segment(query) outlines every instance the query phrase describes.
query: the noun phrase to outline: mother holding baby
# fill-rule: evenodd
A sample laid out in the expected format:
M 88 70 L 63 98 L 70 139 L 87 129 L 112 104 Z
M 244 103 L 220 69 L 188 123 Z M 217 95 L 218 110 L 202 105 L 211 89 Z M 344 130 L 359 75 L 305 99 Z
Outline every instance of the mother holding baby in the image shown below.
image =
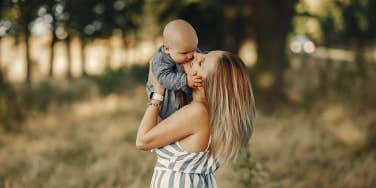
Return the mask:
M 164 43 L 155 56 L 151 64 L 151 71 L 149 72 L 150 98 L 148 105 L 139 127 L 136 140 L 136 148 L 143 150 L 151 150 L 156 153 L 157 159 L 150 187 L 156 188 L 195 187 L 217 187 L 216 181 L 213 174 L 222 164 L 234 162 L 241 150 L 248 148 L 249 140 L 253 132 L 253 124 L 255 117 L 255 105 L 250 81 L 246 67 L 239 57 L 231 53 L 223 51 L 213 51 L 206 54 L 197 53 L 197 37 L 192 25 L 182 20 L 175 20 L 166 25 L 164 32 Z M 171 66 L 161 70 L 158 63 L 167 64 L 171 62 Z M 179 109 L 174 109 L 179 102 Z M 185 105 L 185 101 L 191 101 Z M 185 73 L 181 72 L 184 68 Z

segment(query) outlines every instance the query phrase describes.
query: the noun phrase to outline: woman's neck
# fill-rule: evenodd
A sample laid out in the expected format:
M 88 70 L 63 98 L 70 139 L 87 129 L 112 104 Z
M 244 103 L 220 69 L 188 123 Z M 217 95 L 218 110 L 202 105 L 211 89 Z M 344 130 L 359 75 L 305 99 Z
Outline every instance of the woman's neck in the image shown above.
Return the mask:
M 205 96 L 204 90 L 201 86 L 200 88 L 193 89 L 192 98 L 192 102 L 197 102 L 206 104 L 207 102 L 207 100 Z

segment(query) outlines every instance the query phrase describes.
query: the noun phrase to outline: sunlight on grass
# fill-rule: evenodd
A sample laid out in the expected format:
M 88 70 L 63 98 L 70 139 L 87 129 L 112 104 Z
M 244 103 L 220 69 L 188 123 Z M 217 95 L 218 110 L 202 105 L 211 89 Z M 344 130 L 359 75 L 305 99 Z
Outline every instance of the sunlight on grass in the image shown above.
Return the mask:
M 366 134 L 365 130 L 360 130 L 361 126 L 356 126 L 354 122 L 349 118 L 350 114 L 346 111 L 342 105 L 337 105 L 335 106 L 330 106 L 324 113 L 323 111 L 322 117 L 326 125 L 324 126 L 341 142 L 350 145 L 355 145 L 357 146 L 365 144 L 366 138 Z

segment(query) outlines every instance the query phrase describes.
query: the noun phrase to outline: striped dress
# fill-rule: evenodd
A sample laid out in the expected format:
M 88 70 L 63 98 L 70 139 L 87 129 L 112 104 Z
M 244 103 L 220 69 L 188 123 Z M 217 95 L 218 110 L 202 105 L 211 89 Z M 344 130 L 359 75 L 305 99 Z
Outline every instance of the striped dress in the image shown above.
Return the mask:
M 151 150 L 157 154 L 157 160 L 151 182 L 150 187 L 153 188 L 215 188 L 217 187 L 215 178 L 213 173 L 219 168 L 219 162 L 215 160 L 211 152 L 207 149 L 202 152 L 188 152 L 183 149 L 177 141 L 171 144 L 157 149 Z

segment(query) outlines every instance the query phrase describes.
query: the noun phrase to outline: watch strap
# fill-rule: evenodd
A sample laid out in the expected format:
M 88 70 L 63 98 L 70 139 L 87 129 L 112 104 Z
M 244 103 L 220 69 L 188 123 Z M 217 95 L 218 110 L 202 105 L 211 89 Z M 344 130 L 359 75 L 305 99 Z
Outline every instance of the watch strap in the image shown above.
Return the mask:
M 153 92 L 151 96 L 151 100 L 152 99 L 160 101 L 164 101 L 163 100 L 164 97 L 156 92 Z

